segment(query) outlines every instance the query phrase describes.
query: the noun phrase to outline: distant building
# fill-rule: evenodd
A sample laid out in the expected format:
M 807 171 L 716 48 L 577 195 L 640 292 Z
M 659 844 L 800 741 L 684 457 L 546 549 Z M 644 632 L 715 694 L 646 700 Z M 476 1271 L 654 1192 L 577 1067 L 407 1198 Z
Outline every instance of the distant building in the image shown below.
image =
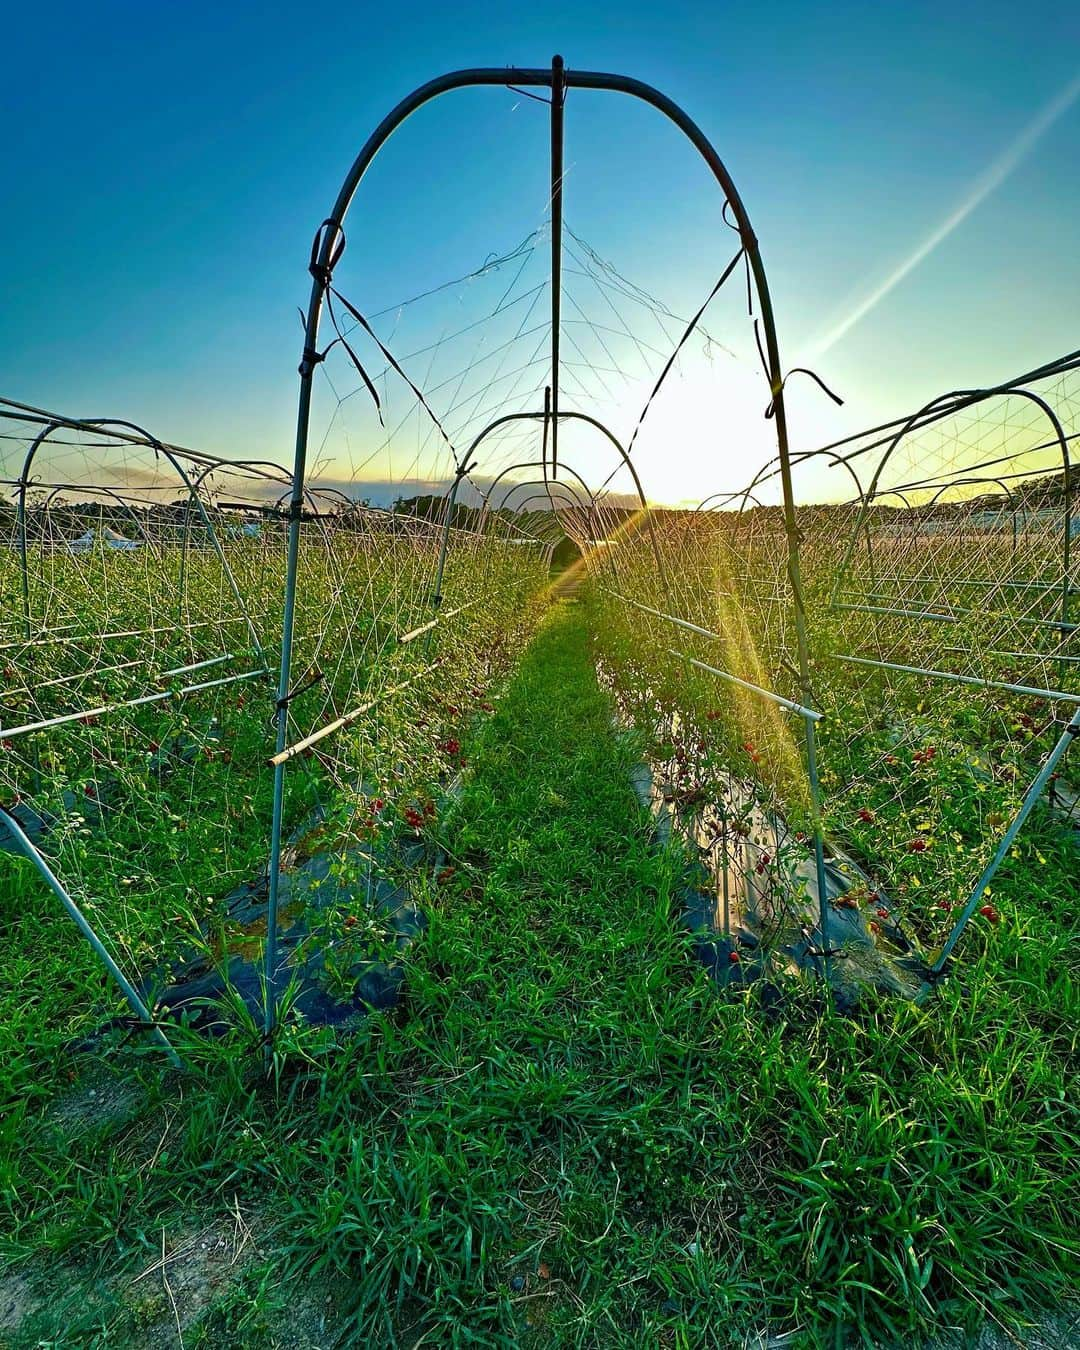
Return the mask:
M 139 541 L 128 539 L 107 526 L 103 526 L 99 530 L 87 529 L 83 535 L 68 543 L 67 548 L 71 553 L 89 553 L 99 540 L 105 548 L 114 551 L 134 551 L 142 546 Z

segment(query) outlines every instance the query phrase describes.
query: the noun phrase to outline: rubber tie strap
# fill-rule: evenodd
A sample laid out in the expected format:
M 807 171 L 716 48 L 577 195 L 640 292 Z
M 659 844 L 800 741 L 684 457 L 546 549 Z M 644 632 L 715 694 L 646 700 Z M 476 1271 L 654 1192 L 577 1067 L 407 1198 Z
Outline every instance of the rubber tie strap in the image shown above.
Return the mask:
M 950 959 L 940 970 L 929 966 L 921 973 L 924 984 L 931 987 L 936 987 L 946 981 L 951 973 L 952 963 Z
M 298 369 L 299 374 L 306 378 L 311 374 L 315 366 L 326 359 L 326 352 L 320 352 L 311 345 L 306 345 L 302 354 L 302 359 Z
M 276 726 L 282 711 L 286 709 L 291 702 L 312 689 L 326 678 L 325 672 L 318 670 L 308 681 L 275 701 L 275 710 L 270 723 Z
M 331 218 L 326 218 L 315 232 L 312 244 L 308 270 L 314 279 L 318 281 L 324 290 L 329 288 L 333 272 L 345 248 L 345 235 L 341 224 Z M 319 261 L 326 230 L 338 236 L 325 264 Z

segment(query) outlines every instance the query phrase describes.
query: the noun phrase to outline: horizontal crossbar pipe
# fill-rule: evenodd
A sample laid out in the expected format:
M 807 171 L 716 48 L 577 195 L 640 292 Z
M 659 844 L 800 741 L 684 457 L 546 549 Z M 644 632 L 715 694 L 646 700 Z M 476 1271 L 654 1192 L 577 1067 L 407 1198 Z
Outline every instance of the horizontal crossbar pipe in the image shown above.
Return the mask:
M 990 655 L 1035 662 L 1061 664 L 1059 663 L 1080 664 L 1080 655 L 1069 655 L 1056 652 L 1020 651 L 991 648 L 986 648 L 979 655 Z M 972 656 L 971 648 L 953 647 L 943 647 L 943 652 Z
M 385 689 L 363 704 L 335 719 L 321 728 L 270 757 L 266 761 L 268 766 L 281 765 L 302 754 L 333 734 L 353 724 L 376 707 L 379 702 L 402 691 L 439 667 L 443 663 L 441 658 L 396 685 Z
M 1018 480 L 1034 483 L 1041 479 L 1060 476 L 1061 465 L 990 474 L 986 471 L 1012 464 L 1042 450 L 1060 450 L 1062 443 L 1074 441 L 1080 433 L 1074 433 L 1029 447 L 1024 451 L 992 456 L 967 466 L 966 473 L 971 476 L 958 482 L 948 472 L 906 482 L 897 483 L 874 494 L 875 502 L 891 495 L 918 491 L 943 493 L 947 488 L 962 485 L 975 486 L 993 484 L 1000 491 L 991 494 L 995 502 L 1001 503 L 998 514 L 1009 511 L 1027 520 L 1033 516 L 1037 519 L 1041 511 L 1055 511 L 1054 505 L 1048 502 L 1041 508 L 1030 501 L 1026 503 L 1020 494 L 1013 496 L 1007 485 Z M 938 511 L 944 506 L 946 513 L 973 504 L 978 496 L 943 501 L 939 495 L 932 500 L 910 509 L 918 511 Z M 994 507 L 988 504 L 985 510 L 992 511 Z
M 265 669 L 185 686 L 177 690 L 166 690 L 132 699 L 99 706 L 12 728 L 0 728 L 0 741 L 65 724 L 105 715 L 126 709 L 138 707 L 192 694 L 234 683 L 246 681 L 266 676 L 269 672 Z
M 937 603 L 950 606 L 950 616 L 958 621 L 974 616 L 984 621 L 996 620 L 1009 623 L 1043 626 L 1062 626 L 1058 621 L 1031 613 L 1023 614 L 1014 614 L 1002 608 L 987 608 L 990 598 L 974 597 L 974 605 L 963 605 L 953 604 L 947 595 L 940 594 L 935 597 L 920 596 L 902 597 L 912 603 L 932 604 Z M 854 588 L 848 588 L 838 594 L 863 600 L 889 602 L 902 598 L 886 590 L 859 591 Z M 1027 602 L 1029 607 L 1038 604 L 1052 602 L 1059 605 L 1064 592 L 1059 587 L 1056 593 L 1048 592 L 1042 595 L 1037 595 Z M 836 608 L 842 608 L 844 604 L 837 604 Z M 928 611 L 918 611 L 924 616 Z M 892 578 L 881 578 L 887 582 Z
M 185 633 L 198 628 L 215 627 L 224 627 L 231 624 L 246 623 L 245 618 L 237 617 L 199 621 L 192 623 L 137 630 L 127 630 L 104 633 L 88 632 L 70 632 L 23 641 L 8 642 L 0 645 L 0 650 L 21 649 L 65 642 L 79 643 L 112 640 L 133 637 L 153 636 L 162 633 Z
M 405 645 L 432 629 L 441 622 L 458 615 L 478 603 L 478 600 L 473 600 L 454 609 L 440 613 L 424 624 L 400 636 L 397 640 L 399 645 Z
M 832 607 L 837 610 L 848 612 L 857 612 L 918 619 L 925 619 L 949 623 L 960 623 L 960 617 L 929 611 L 920 611 L 881 606 L 864 605 L 842 602 L 837 602 Z
M 197 463 L 229 471 L 240 470 L 256 477 L 281 481 L 286 478 L 286 469 L 269 461 L 231 461 L 171 443 L 157 442 L 142 434 L 130 433 L 114 427 L 103 428 L 94 422 L 63 417 L 33 406 L 3 397 L 0 402 L 7 408 L 16 410 L 14 414 L 4 411 L 0 416 L 19 421 L 32 420 L 37 423 L 55 422 L 59 426 L 108 438 L 109 442 L 121 442 L 155 449 L 160 448 L 192 460 Z
M 445 528 L 436 521 L 404 513 L 395 513 L 382 508 L 365 508 L 356 515 L 370 514 L 379 516 L 380 524 L 385 517 L 387 529 L 364 530 L 349 528 L 351 522 L 347 516 L 343 522 L 340 516 L 318 513 L 303 516 L 306 523 L 328 523 L 346 537 L 366 540 L 377 534 L 382 537 L 408 537 L 410 533 L 427 530 L 433 533 L 441 532 Z M 451 533 L 478 540 L 484 538 L 482 531 L 459 526 L 452 526 Z M 288 520 L 288 511 L 270 507 L 270 514 L 280 520 Z M 317 494 L 320 490 L 316 487 L 311 490 Z
M 674 649 L 668 649 L 668 653 L 722 680 L 752 692 L 779 706 L 812 722 L 820 721 L 823 715 L 815 710 L 806 707 L 768 690 L 737 677 L 730 673 L 707 664 Z
M 931 585 L 936 584 L 951 587 L 1028 590 L 1040 590 L 1060 595 L 1065 587 L 1065 577 L 1055 582 L 1037 581 L 1028 582 L 1010 579 L 1000 580 L 980 580 L 951 577 L 919 576 L 892 576 L 882 575 L 878 580 L 908 584 Z M 1069 586 L 1070 593 L 1076 593 L 1078 588 Z
M 55 634 L 61 636 L 68 633 L 72 630 L 80 627 L 81 620 L 72 620 L 56 625 L 48 631 L 50 635 Z M 29 644 L 24 639 L 7 645 L 17 646 Z
M 55 875 L 44 858 L 25 833 L 18 822 L 5 807 L 0 806 L 0 818 L 24 854 L 32 863 L 59 901 L 116 983 L 135 1014 L 161 1045 L 176 1068 L 182 1067 L 179 1057 L 145 1003 L 114 960 L 83 913 Z
M 713 640 L 724 641 L 722 635 L 686 620 L 660 611 L 605 587 L 600 587 L 601 590 L 624 602 L 682 628 Z M 733 592 L 719 592 L 721 596 L 732 600 L 737 603 L 741 603 L 748 598 L 744 595 L 737 595 Z M 790 601 L 790 592 L 782 595 L 764 597 L 753 595 L 755 599 L 763 598 Z
M 975 617 L 988 621 L 996 620 L 1019 625 L 1033 626 L 1068 633 L 1080 632 L 1080 625 L 1048 619 L 1010 615 L 1003 613 L 990 613 L 970 608 L 958 608 L 952 615 L 933 611 L 924 611 L 836 602 L 831 608 L 842 611 L 872 613 L 959 624 L 964 618 Z
M 41 682 L 35 685 L 33 692 L 44 689 L 121 671 L 150 663 L 150 658 L 143 657 L 134 659 L 111 666 L 86 669 L 64 676 Z M 159 678 L 171 677 L 220 664 L 235 658 L 233 653 L 228 653 L 211 659 L 161 672 Z M 16 692 L 21 695 L 31 693 L 30 689 L 24 688 Z
M 435 628 L 438 622 L 438 616 L 428 621 L 422 625 L 399 636 L 397 640 L 399 645 L 405 645 Z
M 901 417 L 844 437 L 816 448 L 806 454 L 820 454 L 858 441 L 862 438 L 909 424 L 906 429 L 909 434 L 953 414 L 993 394 L 1007 394 L 1018 386 L 1033 383 L 1051 374 L 1072 369 L 1077 363 L 1080 353 L 1074 352 L 1016 378 L 1008 383 L 989 389 L 949 395 L 948 399 L 931 412 L 925 409 L 915 416 L 925 420 L 913 425 L 911 416 Z M 890 437 L 886 437 L 869 445 L 862 446 L 849 457 L 866 452 L 887 443 Z M 1056 445 L 1056 441 L 1048 444 Z
M 779 590 L 760 590 L 750 586 L 738 592 L 732 591 L 721 591 L 717 593 L 719 597 L 730 600 L 742 606 L 748 602 L 791 603 L 791 591 Z
M 235 653 L 226 653 L 221 655 L 190 664 L 162 671 L 157 678 L 161 679 L 174 677 L 180 674 L 188 673 L 222 664 L 235 659 Z
M 943 970 L 960 936 L 983 899 L 991 881 L 1012 847 L 1030 813 L 1071 744 L 1080 737 L 1080 709 L 1078 709 L 1044 762 L 1040 771 L 1027 790 L 1017 812 L 1002 838 L 995 853 L 980 878 L 931 968 L 935 976 Z M 924 1002 L 933 988 L 932 982 L 924 982 L 917 996 L 917 1002 Z
M 894 671 L 900 673 L 922 676 L 974 687 L 993 689 L 1052 700 L 1080 704 L 1080 694 L 1070 694 L 1066 692 L 987 679 L 928 668 L 924 668 L 847 655 L 835 655 L 834 659 L 842 663 Z
M 674 625 L 714 640 L 723 640 L 719 634 L 691 622 L 663 612 L 625 596 L 611 589 L 602 587 L 601 589 L 624 603 L 669 622 Z
M 147 658 L 137 658 L 111 666 L 99 667 L 95 669 L 85 669 L 62 677 L 58 677 L 35 684 L 34 691 L 42 689 L 70 683 L 100 675 L 114 673 L 135 667 L 146 663 Z M 20 694 L 30 693 L 30 689 L 24 688 L 16 692 Z

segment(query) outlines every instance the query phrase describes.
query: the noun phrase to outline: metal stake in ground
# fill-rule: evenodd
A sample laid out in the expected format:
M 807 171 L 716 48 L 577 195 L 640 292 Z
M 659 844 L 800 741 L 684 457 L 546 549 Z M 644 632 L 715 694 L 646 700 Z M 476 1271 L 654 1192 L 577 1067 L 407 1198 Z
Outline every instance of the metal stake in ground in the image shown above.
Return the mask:
M 182 1067 L 179 1057 L 162 1030 L 154 1021 L 152 1013 L 112 957 L 83 913 L 55 875 L 44 858 L 9 811 L 0 806 L 0 818 L 26 857 L 32 862 L 112 977 L 140 1022 L 147 1027 L 166 1052 L 172 1064 L 178 1068 Z

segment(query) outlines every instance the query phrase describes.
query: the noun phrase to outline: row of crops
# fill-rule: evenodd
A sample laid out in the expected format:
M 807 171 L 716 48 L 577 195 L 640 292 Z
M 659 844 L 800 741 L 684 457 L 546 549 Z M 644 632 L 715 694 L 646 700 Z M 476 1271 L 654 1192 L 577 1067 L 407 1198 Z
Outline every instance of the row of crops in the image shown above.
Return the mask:
M 10 1016 L 69 1039 L 102 1014 L 95 953 L 71 940 L 67 904 L 151 1006 L 178 961 L 248 981 L 236 1013 L 257 1031 L 260 960 L 272 911 L 295 941 L 268 979 L 284 985 L 316 950 L 315 982 L 342 997 L 401 934 L 378 904 L 387 880 L 419 864 L 436 866 L 439 804 L 466 767 L 463 746 L 528 639 L 547 596 L 552 549 L 567 535 L 578 544 L 598 668 L 643 741 L 653 806 L 672 820 L 697 857 L 695 925 L 714 934 L 727 978 L 824 975 L 847 996 L 870 986 L 923 997 L 941 975 L 966 922 L 998 923 L 993 881 L 1029 811 L 1053 816 L 1067 833 L 1075 805 L 1067 755 L 1080 704 L 1080 623 L 1070 451 L 1077 362 L 1064 361 L 1024 388 L 956 396 L 914 419 L 794 461 L 795 487 L 822 500 L 787 517 L 769 494 L 778 469 L 767 465 L 748 488 L 691 510 L 627 509 L 568 469 L 541 484 L 546 510 L 387 512 L 311 487 L 299 524 L 295 588 L 287 586 L 288 476 L 267 463 L 228 464 L 165 447 L 132 429 L 9 413 L 5 426 L 21 467 L 0 507 L 4 693 L 0 719 L 0 899 L 8 926 Z M 288 695 L 275 689 L 287 595 L 294 625 Z M 70 978 L 59 987 L 48 975 L 56 948 L 71 950 Z M 272 905 L 275 845 L 287 884 Z
M 966 922 L 999 923 L 993 882 L 1019 827 L 1031 810 L 1077 823 L 1067 751 L 1080 725 L 1080 620 L 1070 451 L 1076 362 L 1036 382 L 1044 398 L 1013 390 L 955 397 L 943 410 L 796 462 L 796 485 L 813 476 L 828 504 L 800 506 L 791 551 L 782 509 L 764 504 L 769 468 L 750 488 L 698 510 L 640 522 L 595 559 L 592 590 L 598 653 L 628 716 L 650 736 L 660 799 L 676 814 L 709 868 L 709 917 L 729 938 L 728 955 L 744 979 L 748 957 L 768 966 L 822 972 L 853 993 L 867 984 L 923 996 L 943 970 Z
M 317 948 L 316 983 L 340 999 L 393 932 L 372 901 L 372 889 L 436 823 L 440 801 L 464 768 L 462 744 L 535 623 L 535 599 L 546 581 L 550 543 L 501 531 L 450 530 L 438 605 L 432 599 L 445 529 L 438 523 L 309 499 L 295 595 L 294 683 L 287 704 L 276 706 L 286 555 L 281 478 L 262 467 L 215 469 L 187 492 L 153 446 L 74 424 L 51 434 L 69 445 L 40 454 L 34 483 L 12 481 L 3 512 L 0 743 L 0 901 L 5 931 L 4 1017 L 32 1039 L 77 1039 L 103 1017 L 103 973 L 90 946 L 79 942 L 60 903 L 66 895 L 148 1007 L 166 989 L 176 967 L 225 971 L 251 986 L 234 1015 L 255 1027 L 262 998 L 259 962 L 265 939 L 277 721 L 284 718 L 288 762 L 282 815 L 283 871 L 296 879 L 279 908 L 302 942 L 283 959 L 283 979 Z M 8 430 L 31 446 L 43 423 L 8 420 Z M 70 954 L 62 985 L 54 977 L 57 952 Z M 205 466 L 186 465 L 189 485 Z M 128 1013 L 111 988 L 107 1004 Z

